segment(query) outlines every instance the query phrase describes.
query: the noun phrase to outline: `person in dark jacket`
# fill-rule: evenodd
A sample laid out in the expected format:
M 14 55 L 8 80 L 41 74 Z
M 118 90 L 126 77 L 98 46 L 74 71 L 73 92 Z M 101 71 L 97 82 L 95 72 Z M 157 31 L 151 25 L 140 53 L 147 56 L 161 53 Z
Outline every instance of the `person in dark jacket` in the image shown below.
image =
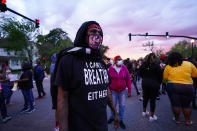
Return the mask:
M 83 130 L 88 131 L 108 131 L 107 122 L 107 117 L 106 108 L 108 103 L 114 114 L 115 126 L 117 128 L 119 124 L 118 114 L 114 105 L 112 101 L 111 95 L 108 87 L 111 81 L 105 64 L 102 58 L 100 51 L 100 47 L 102 43 L 103 38 L 103 34 L 102 30 L 100 26 L 97 22 L 93 21 L 89 21 L 82 24 L 77 33 L 74 43 L 74 47 L 64 51 L 65 55 L 60 58 L 60 60 L 56 62 L 57 70 L 56 74 L 55 83 L 58 87 L 58 92 L 57 109 L 59 118 L 60 126 L 60 131 L 79 131 Z
M 150 53 L 146 58 L 145 61 L 140 68 L 140 76 L 142 77 L 142 81 L 143 97 L 143 109 L 142 116 L 145 116 L 149 114 L 149 112 L 146 110 L 148 102 L 150 99 L 150 115 L 149 120 L 152 121 L 157 120 L 157 116 L 155 114 L 154 116 L 155 110 L 156 102 L 155 102 L 161 82 L 162 82 L 162 72 L 160 67 L 159 64 L 156 63 L 155 60 L 156 57 L 154 53 Z
M 23 95 L 25 104 L 24 105 L 23 110 L 22 108 L 21 113 L 31 113 L 35 111 L 35 109 L 33 103 L 34 102 L 32 98 L 32 93 L 31 95 L 33 86 L 33 81 L 32 77 L 33 77 L 32 71 L 32 67 L 29 63 L 26 62 L 22 63 L 21 68 L 22 66 L 22 73 L 19 80 L 18 81 L 19 90 L 20 88 Z
M 43 87 L 43 81 L 45 76 L 43 67 L 40 65 L 40 61 L 38 60 L 37 59 L 36 64 L 37 64 L 34 69 L 34 80 L 35 80 L 38 93 L 38 97 L 36 98 L 37 100 L 42 98 L 42 97 L 46 95 L 46 94 Z

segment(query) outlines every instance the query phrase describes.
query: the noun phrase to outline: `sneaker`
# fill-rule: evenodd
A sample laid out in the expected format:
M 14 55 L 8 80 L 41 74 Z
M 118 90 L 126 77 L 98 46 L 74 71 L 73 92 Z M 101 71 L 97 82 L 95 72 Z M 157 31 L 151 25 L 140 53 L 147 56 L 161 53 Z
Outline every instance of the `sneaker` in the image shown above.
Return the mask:
M 24 108 L 19 112 L 22 113 L 29 111 L 28 110 L 28 108 Z
M 157 100 L 160 100 L 160 97 L 156 97 Z
M 143 97 L 140 97 L 139 100 L 142 101 L 143 101 Z
M 157 120 L 157 116 L 155 115 L 149 117 L 149 121 L 156 121 Z
M 12 104 L 6 104 L 6 107 L 8 107 L 12 106 Z
M 115 119 L 111 118 L 108 120 L 108 124 L 111 124 L 114 120 Z
M 146 112 L 142 112 L 142 116 L 144 117 L 149 115 L 149 112 L 147 110 Z
M 36 104 L 34 100 L 33 105 L 34 107 Z
M 55 127 L 54 131 L 59 131 L 59 127 Z
M 39 96 L 34 99 L 37 100 L 38 100 L 42 98 L 42 97 Z
M 126 127 L 124 123 L 122 122 L 124 121 L 120 121 L 120 126 L 122 129 L 126 129 Z
M 5 123 L 13 118 L 11 116 L 7 116 L 1 120 L 3 121 L 1 122 Z
M 30 114 L 31 113 L 32 113 L 37 109 L 33 108 L 31 109 L 29 109 L 26 113 Z
M 175 119 L 175 118 L 174 116 L 172 120 L 175 121 L 176 124 L 180 124 L 181 122 L 180 121 Z

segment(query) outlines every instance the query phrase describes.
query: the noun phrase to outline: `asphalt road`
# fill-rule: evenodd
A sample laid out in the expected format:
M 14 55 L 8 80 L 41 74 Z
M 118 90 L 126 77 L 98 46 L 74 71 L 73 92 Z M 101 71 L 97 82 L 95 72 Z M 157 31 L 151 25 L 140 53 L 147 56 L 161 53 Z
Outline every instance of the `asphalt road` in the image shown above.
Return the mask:
M 153 122 L 149 122 L 147 117 L 145 117 L 145 118 L 141 116 L 142 108 L 142 102 L 138 100 L 140 96 L 136 95 L 135 89 L 132 89 L 132 97 L 127 99 L 127 102 L 124 121 L 126 125 L 126 127 L 125 131 L 197 131 L 197 111 L 193 110 L 191 118 L 191 120 L 195 123 L 189 127 L 188 127 L 183 124 L 175 124 L 173 120 L 172 119 L 172 113 L 170 109 L 170 104 L 167 95 L 162 95 L 160 100 L 158 102 L 157 100 L 156 111 L 156 115 L 158 116 L 158 120 Z M 22 109 L 24 103 L 22 95 L 20 91 L 16 91 L 13 95 L 11 100 L 12 106 L 8 107 L 8 112 L 13 118 L 9 122 L 5 123 L 0 123 L 0 131 L 54 131 L 55 120 L 54 119 L 55 117 L 54 112 L 51 108 L 51 98 L 49 92 L 50 91 L 49 78 L 44 79 L 44 88 L 47 94 L 43 99 L 39 100 L 36 101 L 36 111 L 31 114 L 22 114 L 18 112 Z M 115 131 L 115 129 L 113 129 L 113 124 L 109 124 L 109 131 Z M 37 92 L 36 88 L 33 89 L 34 97 L 37 97 Z M 184 114 L 181 114 L 181 118 L 182 122 L 184 120 L 183 115 Z M 118 127 L 117 131 L 122 131 L 122 129 Z M 139 88 L 141 89 L 140 83 L 138 83 Z M 109 108 L 107 108 L 107 111 L 109 115 Z M 82 129 L 82 131 L 85 131 L 85 129 Z

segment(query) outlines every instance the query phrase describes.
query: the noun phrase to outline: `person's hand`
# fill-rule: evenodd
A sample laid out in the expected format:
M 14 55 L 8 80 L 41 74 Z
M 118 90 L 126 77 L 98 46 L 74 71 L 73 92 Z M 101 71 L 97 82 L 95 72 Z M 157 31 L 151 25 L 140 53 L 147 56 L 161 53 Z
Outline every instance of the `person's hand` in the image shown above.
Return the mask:
M 131 93 L 128 93 L 128 97 L 131 97 Z
M 118 114 L 114 115 L 114 127 L 116 130 L 119 126 L 120 121 L 119 118 Z

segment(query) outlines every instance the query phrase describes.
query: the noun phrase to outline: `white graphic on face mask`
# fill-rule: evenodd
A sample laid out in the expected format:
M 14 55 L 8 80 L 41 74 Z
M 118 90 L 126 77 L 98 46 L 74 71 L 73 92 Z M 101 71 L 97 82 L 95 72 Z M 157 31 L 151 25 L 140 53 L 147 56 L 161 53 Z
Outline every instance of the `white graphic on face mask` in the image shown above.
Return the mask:
M 94 85 L 93 88 L 95 85 L 99 85 L 103 84 L 107 85 L 109 82 L 109 77 L 107 71 L 101 64 L 102 63 L 96 62 L 90 62 L 88 63 L 86 62 L 84 70 L 84 74 L 85 84 L 86 86 L 90 86 Z M 88 92 L 88 100 L 94 100 L 106 97 L 107 95 L 107 90 L 105 89 L 103 90 L 94 91 L 92 92 Z

